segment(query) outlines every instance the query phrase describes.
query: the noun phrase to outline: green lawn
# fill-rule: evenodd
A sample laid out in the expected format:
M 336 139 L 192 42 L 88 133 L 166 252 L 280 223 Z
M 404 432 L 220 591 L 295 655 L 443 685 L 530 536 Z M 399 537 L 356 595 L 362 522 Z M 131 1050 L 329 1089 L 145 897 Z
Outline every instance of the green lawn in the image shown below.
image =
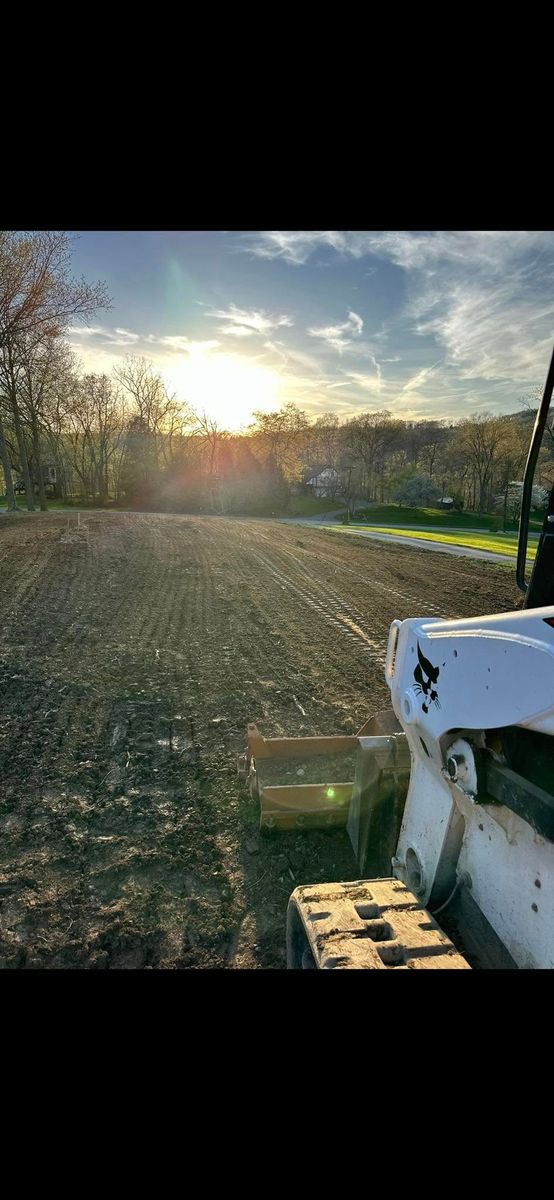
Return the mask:
M 392 526 L 387 527 L 356 523 L 355 526 L 340 526 L 340 532 L 352 533 L 355 535 L 358 529 L 364 529 L 372 532 L 400 536 L 410 539 L 417 539 L 463 546 L 505 555 L 511 558 L 515 558 L 517 554 L 517 537 L 513 534 L 498 534 L 487 532 L 450 533 L 441 531 L 434 532 L 409 530 L 400 530 Z M 529 545 L 527 558 L 533 560 L 536 553 L 536 545 Z M 338 527 L 329 525 L 325 528 L 334 529 Z
M 65 501 L 47 498 L 48 510 L 62 510 L 75 511 L 92 510 L 99 507 L 91 501 L 84 500 L 77 498 Z M 17 508 L 22 511 L 27 512 L 27 508 L 26 501 L 24 496 L 17 496 L 16 499 Z M 7 504 L 6 496 L 0 495 L 0 508 L 5 508 Z M 40 511 L 40 502 L 37 495 L 35 498 L 35 511 Z M 109 507 L 114 507 L 111 503 Z
M 488 530 L 492 521 L 498 522 L 499 518 L 490 514 L 481 515 L 467 512 L 453 512 L 430 508 L 415 508 L 391 504 L 384 505 L 370 505 L 366 509 L 358 511 L 352 520 L 357 524 L 364 523 L 391 525 L 397 524 L 416 525 L 425 525 Z M 529 524 L 529 529 L 539 531 L 542 527 L 542 520 L 533 518 Z M 517 523 L 511 522 L 508 526 L 513 532 L 517 532 Z

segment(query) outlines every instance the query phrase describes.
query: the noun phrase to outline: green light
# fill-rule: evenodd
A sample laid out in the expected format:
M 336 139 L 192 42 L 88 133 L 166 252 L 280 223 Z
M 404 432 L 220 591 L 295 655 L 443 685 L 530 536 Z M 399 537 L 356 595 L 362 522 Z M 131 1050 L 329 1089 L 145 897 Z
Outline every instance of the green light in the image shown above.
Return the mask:
M 335 798 L 335 792 L 334 788 L 331 787 L 327 789 L 326 794 L 327 798 L 331 800 Z

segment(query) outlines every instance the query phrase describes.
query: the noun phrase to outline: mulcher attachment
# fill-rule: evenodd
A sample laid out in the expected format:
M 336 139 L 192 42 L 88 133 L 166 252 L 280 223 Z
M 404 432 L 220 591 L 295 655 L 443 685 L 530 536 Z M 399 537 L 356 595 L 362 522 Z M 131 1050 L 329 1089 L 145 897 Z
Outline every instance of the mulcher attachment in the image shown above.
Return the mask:
M 254 723 L 247 726 L 247 749 L 238 758 L 238 774 L 248 784 L 252 797 L 260 802 L 260 828 L 264 831 L 347 827 L 360 868 L 364 871 L 368 855 L 373 869 L 383 861 L 386 871 L 390 871 L 390 857 L 394 854 L 409 778 L 410 756 L 405 736 L 393 713 L 386 710 L 369 719 L 356 735 L 291 738 L 264 738 Z M 274 782 L 285 777 L 287 782 Z

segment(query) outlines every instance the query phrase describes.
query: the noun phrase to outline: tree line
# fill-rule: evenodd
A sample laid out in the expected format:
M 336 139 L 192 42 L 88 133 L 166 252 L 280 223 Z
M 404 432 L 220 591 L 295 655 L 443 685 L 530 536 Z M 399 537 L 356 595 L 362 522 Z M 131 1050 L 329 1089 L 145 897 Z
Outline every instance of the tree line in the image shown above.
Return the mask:
M 291 402 L 272 413 L 254 412 L 251 426 L 242 434 L 228 432 L 206 413 L 198 413 L 169 392 L 161 375 L 143 358 L 129 356 L 109 374 L 86 373 L 64 339 L 72 323 L 111 306 L 104 284 L 73 279 L 70 272 L 71 246 L 65 233 L 0 233 L 0 464 L 8 509 L 17 507 L 16 489 L 25 494 L 26 507 L 47 509 L 49 496 L 98 504 L 180 511 L 263 515 L 286 511 L 291 494 L 324 489 L 326 497 L 349 508 L 355 498 L 372 502 L 433 503 L 447 494 L 457 507 L 485 513 L 513 498 L 513 482 L 522 477 L 531 433 L 536 395 L 522 400 L 519 411 L 506 417 L 483 413 L 454 421 L 401 419 L 388 411 L 364 412 L 345 420 L 330 412 L 313 419 Z M 550 430 L 540 456 L 537 482 L 549 487 L 554 463 L 554 433 Z

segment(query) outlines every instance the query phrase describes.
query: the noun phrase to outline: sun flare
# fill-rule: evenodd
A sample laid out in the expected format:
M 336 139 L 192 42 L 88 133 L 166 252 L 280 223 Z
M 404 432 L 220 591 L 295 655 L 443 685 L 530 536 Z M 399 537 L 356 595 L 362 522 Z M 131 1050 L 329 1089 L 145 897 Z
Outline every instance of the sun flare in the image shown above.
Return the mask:
M 236 430 L 249 425 L 254 410 L 270 411 L 280 406 L 280 379 L 276 372 L 239 355 L 209 353 L 199 350 L 191 353 L 175 367 L 168 367 L 164 371 L 168 387 L 176 392 L 178 399 L 186 401 L 199 413 L 204 411 L 225 429 Z

